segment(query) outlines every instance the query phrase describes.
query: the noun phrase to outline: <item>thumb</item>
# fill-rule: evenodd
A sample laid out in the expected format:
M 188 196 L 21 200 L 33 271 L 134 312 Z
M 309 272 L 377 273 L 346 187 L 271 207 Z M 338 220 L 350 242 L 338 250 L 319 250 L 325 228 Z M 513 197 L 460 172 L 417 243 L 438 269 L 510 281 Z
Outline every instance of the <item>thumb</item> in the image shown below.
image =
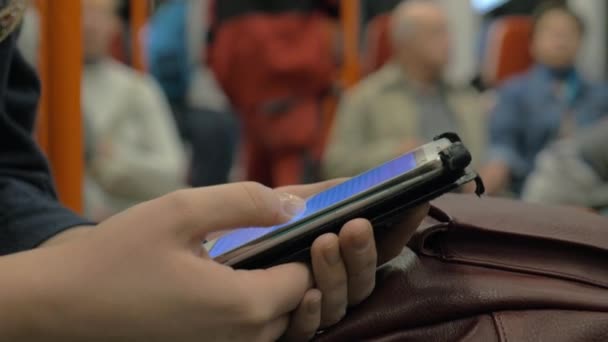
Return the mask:
M 181 190 L 149 203 L 155 207 L 148 211 L 157 216 L 164 215 L 165 219 L 158 217 L 159 220 L 167 222 L 166 226 L 181 234 L 186 235 L 188 240 L 203 238 L 209 232 L 225 230 L 244 227 L 271 226 L 284 223 L 300 213 L 306 208 L 304 200 L 296 196 L 274 190 L 260 184 L 251 182 L 245 182 L 204 188 Z

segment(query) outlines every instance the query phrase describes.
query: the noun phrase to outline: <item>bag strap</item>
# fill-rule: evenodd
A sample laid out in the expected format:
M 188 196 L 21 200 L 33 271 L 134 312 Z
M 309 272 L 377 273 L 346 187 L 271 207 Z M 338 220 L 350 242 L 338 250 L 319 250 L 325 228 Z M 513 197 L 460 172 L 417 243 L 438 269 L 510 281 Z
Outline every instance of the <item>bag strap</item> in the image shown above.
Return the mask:
M 608 289 L 608 221 L 600 216 L 565 208 L 550 208 L 501 199 L 478 199 L 472 196 L 447 195 L 435 202 L 426 224 L 421 227 L 408 245 L 419 254 L 438 258 L 446 262 L 453 262 L 508 270 L 570 280 Z

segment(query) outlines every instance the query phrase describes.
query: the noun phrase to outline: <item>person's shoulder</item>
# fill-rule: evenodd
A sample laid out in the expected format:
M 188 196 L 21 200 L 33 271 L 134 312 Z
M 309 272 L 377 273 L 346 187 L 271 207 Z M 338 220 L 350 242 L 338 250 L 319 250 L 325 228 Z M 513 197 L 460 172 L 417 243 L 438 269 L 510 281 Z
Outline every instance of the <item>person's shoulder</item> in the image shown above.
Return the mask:
M 596 113 L 595 117 L 600 118 L 604 118 L 608 116 L 608 84 L 604 81 L 589 80 L 585 80 L 582 91 L 584 95 L 585 100 L 585 104 L 588 108 L 589 111 Z
M 593 95 L 600 97 L 604 97 L 608 99 L 608 83 L 605 82 L 607 81 L 601 81 L 584 79 L 584 85 L 587 90 L 588 91 Z
M 450 82 L 445 82 L 444 85 L 445 89 L 449 94 L 454 95 L 465 97 L 477 97 L 481 94 L 477 89 L 472 86 L 467 84 Z
M 129 66 L 122 63 L 111 58 L 109 58 L 103 61 L 104 65 L 104 71 L 112 75 L 113 77 L 127 80 L 140 80 L 145 78 L 145 75 L 141 72 L 132 68 Z
M 102 64 L 100 70 L 108 77 L 112 79 L 114 83 L 126 84 L 131 82 L 133 78 L 138 78 L 137 72 L 136 72 L 128 66 L 121 63 L 112 59 L 107 59 L 102 61 Z
M 398 71 L 395 65 L 391 63 L 387 63 L 383 67 L 367 76 L 347 92 L 347 96 L 352 97 L 368 99 L 372 99 L 385 90 L 387 86 L 389 86 L 397 81 L 398 75 L 397 76 Z
M 533 79 L 532 71 L 528 71 L 518 74 L 517 74 L 510 78 L 505 81 L 498 88 L 499 91 L 514 92 L 523 92 L 528 84 L 530 84 L 532 77 Z
M 113 78 L 117 80 L 117 83 L 128 85 L 131 87 L 144 87 L 148 88 L 153 87 L 157 87 L 156 82 L 153 77 L 145 73 L 141 72 L 113 59 L 109 59 L 104 62 L 105 64 L 105 71 L 110 74 Z

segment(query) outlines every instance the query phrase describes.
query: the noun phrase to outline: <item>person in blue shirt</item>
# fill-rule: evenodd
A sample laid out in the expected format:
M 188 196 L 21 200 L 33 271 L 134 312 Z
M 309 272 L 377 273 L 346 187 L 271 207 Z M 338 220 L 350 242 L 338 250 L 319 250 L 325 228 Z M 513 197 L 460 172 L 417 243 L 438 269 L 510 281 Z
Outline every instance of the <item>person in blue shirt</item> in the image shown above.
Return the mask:
M 210 0 L 172 0 L 163 2 L 154 13 L 149 22 L 146 41 L 149 72 L 160 84 L 169 102 L 181 137 L 191 151 L 191 163 L 189 173 L 190 186 L 199 187 L 228 183 L 231 169 L 233 165 L 239 138 L 239 123 L 231 108 L 228 100 L 213 75 L 204 62 L 207 51 L 206 41 L 209 29 Z
M 507 82 L 499 91 L 498 101 L 490 119 L 490 138 L 489 161 L 482 173 L 489 193 L 494 194 L 506 192 L 518 196 L 529 173 L 533 170 L 537 154 L 551 142 L 557 139 L 573 135 L 577 129 L 593 124 L 606 113 L 606 97 L 602 96 L 603 88 L 586 81 L 574 66 L 583 38 L 585 29 L 583 20 L 574 12 L 564 5 L 549 5 L 540 8 L 536 15 L 531 50 L 537 63 L 528 72 Z

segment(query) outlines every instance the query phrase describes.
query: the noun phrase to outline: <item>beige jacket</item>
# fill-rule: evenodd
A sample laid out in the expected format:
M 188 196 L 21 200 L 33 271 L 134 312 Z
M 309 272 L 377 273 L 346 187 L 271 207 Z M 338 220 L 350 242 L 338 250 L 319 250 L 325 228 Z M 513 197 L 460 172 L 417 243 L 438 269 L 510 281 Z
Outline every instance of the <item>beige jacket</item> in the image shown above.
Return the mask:
M 108 60 L 85 67 L 82 88 L 84 114 L 88 125 L 88 133 L 93 145 L 92 158 L 87 165 L 86 174 L 86 192 L 85 197 L 87 213 L 94 218 L 98 218 L 100 213 L 111 214 L 143 201 L 149 200 L 175 190 L 185 187 L 186 173 L 186 156 L 175 126 L 171 112 L 163 93 L 153 79 L 112 60 Z
M 364 80 L 345 95 L 339 107 L 334 128 L 324 160 L 323 169 L 325 178 L 353 176 L 396 157 L 405 151 L 399 151 L 408 139 L 417 139 L 418 123 L 417 106 L 411 90 L 406 86 L 400 68 L 395 64 L 390 63 Z M 484 154 L 486 122 L 479 95 L 474 90 L 449 88 L 447 103 L 456 118 L 459 134 L 473 155 L 474 163 L 479 164 L 480 159 Z

